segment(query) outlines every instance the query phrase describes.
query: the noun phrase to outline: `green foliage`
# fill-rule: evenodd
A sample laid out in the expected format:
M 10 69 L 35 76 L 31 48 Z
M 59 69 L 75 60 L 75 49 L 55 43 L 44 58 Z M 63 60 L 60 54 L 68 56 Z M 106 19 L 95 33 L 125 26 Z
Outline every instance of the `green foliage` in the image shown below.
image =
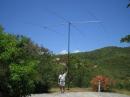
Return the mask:
M 49 83 L 52 83 L 52 72 L 48 72 L 51 71 L 53 71 L 53 65 L 51 60 L 53 60 L 52 54 L 50 53 L 48 49 L 41 47 L 40 47 L 36 44 L 33 43 L 29 38 L 22 36 L 17 35 L 12 35 L 4 32 L 2 27 L 0 27 L 0 82 L 1 86 L 0 87 L 0 91 L 4 94 L 2 95 L 9 94 L 5 96 L 8 97 L 8 96 L 13 97 L 25 97 L 28 95 L 29 95 L 35 91 L 36 84 L 37 82 L 42 83 L 39 87 L 43 86 L 44 83 L 44 85 L 47 92 L 49 88 L 47 88 L 45 87 L 50 87 L 51 84 Z M 44 91 L 45 90 L 41 91 L 44 92 Z
M 120 48 L 122 47 L 104 47 L 106 48 L 99 49 L 89 52 L 84 52 L 75 54 L 71 54 L 71 58 L 70 61 L 71 61 L 69 69 L 71 73 L 73 78 L 71 82 L 71 85 L 77 87 L 90 87 L 90 80 L 92 80 L 92 78 L 98 75 L 108 76 L 111 79 L 116 80 L 114 81 L 118 80 L 118 82 L 115 82 L 115 84 L 121 83 L 123 78 L 124 82 L 125 80 L 130 78 L 130 47 Z M 127 86 L 129 84 L 125 82 L 123 85 L 123 86 Z M 127 89 L 129 89 L 125 87 L 123 87 L 121 88 Z M 116 88 L 118 88 L 116 84 L 115 89 Z M 65 56 L 67 55 L 63 55 L 62 57 Z
M 39 81 L 44 85 L 42 86 L 47 86 L 49 90 L 51 84 L 53 80 L 52 77 L 53 79 L 52 75 L 53 69 L 52 70 L 53 66 L 52 68 L 53 65 L 51 61 L 52 57 L 53 56 L 49 55 L 46 51 L 42 56 L 41 54 L 40 62 L 38 66 L 39 78 L 41 79 Z M 45 91 L 44 89 L 43 91 Z
M 127 8 L 130 7 L 130 2 L 127 6 Z
M 129 43 L 130 41 L 130 35 L 128 35 L 122 38 L 121 39 L 120 41 L 123 42 Z
M 35 62 L 32 62 L 28 63 L 28 65 L 23 66 L 19 64 L 11 64 L 10 67 L 10 74 L 11 72 L 10 76 L 10 80 L 11 88 L 10 86 L 11 90 L 11 96 L 14 96 L 15 94 L 16 97 L 23 96 L 25 97 L 27 95 L 31 93 L 32 93 L 34 86 L 34 79 L 33 75 L 34 76 L 36 72 L 36 68 L 35 64 L 36 64 Z

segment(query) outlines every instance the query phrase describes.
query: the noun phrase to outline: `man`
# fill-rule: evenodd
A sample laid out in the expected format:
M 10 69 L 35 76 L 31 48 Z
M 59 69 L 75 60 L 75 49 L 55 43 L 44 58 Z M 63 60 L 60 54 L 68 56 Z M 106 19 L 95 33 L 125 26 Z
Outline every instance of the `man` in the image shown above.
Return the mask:
M 68 69 L 64 74 L 63 72 L 59 75 L 58 80 L 58 82 L 61 93 L 64 93 L 65 91 L 65 79 L 68 72 Z

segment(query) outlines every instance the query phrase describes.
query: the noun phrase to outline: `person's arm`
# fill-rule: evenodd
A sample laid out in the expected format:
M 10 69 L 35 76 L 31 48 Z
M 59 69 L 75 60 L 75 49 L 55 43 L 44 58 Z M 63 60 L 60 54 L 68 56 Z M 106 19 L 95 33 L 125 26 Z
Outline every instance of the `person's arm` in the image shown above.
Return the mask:
M 65 74 L 67 75 L 68 71 L 68 66 L 66 66 L 66 70 Z
M 59 74 L 58 81 L 58 85 L 60 82 L 60 76 Z

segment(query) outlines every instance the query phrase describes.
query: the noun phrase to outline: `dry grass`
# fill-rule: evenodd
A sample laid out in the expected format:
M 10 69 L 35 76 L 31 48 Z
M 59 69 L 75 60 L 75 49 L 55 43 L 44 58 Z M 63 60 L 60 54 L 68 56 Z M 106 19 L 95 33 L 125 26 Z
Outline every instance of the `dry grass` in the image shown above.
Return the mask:
M 65 91 L 68 92 L 90 92 L 91 90 L 91 88 L 70 88 L 69 91 L 66 87 Z M 58 92 L 61 90 L 58 88 L 52 88 L 50 91 L 51 93 Z

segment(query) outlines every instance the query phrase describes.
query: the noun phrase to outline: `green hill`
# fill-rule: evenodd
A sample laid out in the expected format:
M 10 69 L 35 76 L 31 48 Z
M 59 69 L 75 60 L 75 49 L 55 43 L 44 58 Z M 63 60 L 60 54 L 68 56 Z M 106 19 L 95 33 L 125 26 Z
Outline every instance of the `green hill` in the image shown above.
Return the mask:
M 75 54 L 72 56 L 79 56 L 77 57 L 81 59 L 79 60 L 87 60 L 92 61 L 96 65 L 100 66 L 103 72 L 101 73 L 106 74 L 112 76 L 115 78 L 116 77 L 120 77 L 120 78 L 124 77 L 122 78 L 130 77 L 130 47 L 123 48 L 119 47 L 106 47 L 104 48 L 103 48 L 89 52 L 79 53 L 80 54 Z
M 71 54 L 70 64 L 69 68 L 71 72 L 75 72 L 80 71 L 76 74 L 72 75 L 73 76 L 84 75 L 80 78 L 79 79 L 84 81 L 82 82 L 89 81 L 86 83 L 86 87 L 88 83 L 89 84 L 91 79 L 95 76 L 99 75 L 103 75 L 108 77 L 115 81 L 116 81 L 117 86 L 120 88 L 126 88 L 129 84 L 130 86 L 130 47 L 126 47 L 122 48 L 123 47 L 118 47 L 110 46 L 112 47 L 107 47 L 103 48 L 88 52 L 83 52 Z M 65 55 L 60 55 L 61 60 L 64 59 L 66 59 L 67 56 Z M 75 82 L 77 79 L 78 78 L 74 78 L 72 82 L 75 83 Z M 79 67 L 76 70 L 76 68 L 78 65 Z M 78 85 L 81 86 L 82 86 L 82 84 Z M 81 83 L 82 81 L 78 81 Z M 82 67 L 84 68 L 79 68 Z M 76 84 L 77 86 L 77 81 Z M 87 77 L 84 77 L 85 76 Z

